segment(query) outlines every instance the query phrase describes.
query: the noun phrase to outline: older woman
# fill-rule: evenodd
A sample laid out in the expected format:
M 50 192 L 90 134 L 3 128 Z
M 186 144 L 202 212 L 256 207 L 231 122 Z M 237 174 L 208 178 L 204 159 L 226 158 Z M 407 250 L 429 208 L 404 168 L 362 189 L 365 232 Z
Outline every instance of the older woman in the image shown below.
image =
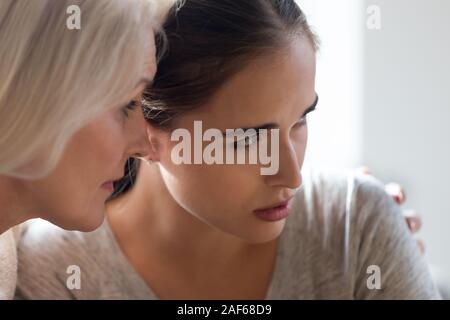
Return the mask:
M 104 219 L 105 201 L 113 191 L 113 182 L 123 176 L 124 164 L 127 158 L 146 156 L 149 146 L 145 132 L 145 123 L 140 106 L 140 98 L 145 87 L 153 78 L 156 71 L 154 33 L 158 28 L 163 11 L 158 12 L 155 2 L 150 0 L 37 0 L 1 0 L 0 5 L 0 205 L 0 299 L 11 298 L 15 289 L 16 267 L 15 241 L 12 227 L 30 218 L 41 217 L 67 229 L 92 230 L 98 227 Z M 71 28 L 70 19 L 79 19 L 79 28 Z

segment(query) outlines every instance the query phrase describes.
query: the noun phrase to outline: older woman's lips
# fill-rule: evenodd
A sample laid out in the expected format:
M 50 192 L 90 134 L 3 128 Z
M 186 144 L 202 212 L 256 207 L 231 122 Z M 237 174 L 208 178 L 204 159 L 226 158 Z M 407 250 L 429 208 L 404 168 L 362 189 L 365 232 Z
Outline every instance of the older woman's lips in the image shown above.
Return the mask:
M 101 189 L 108 191 L 109 193 L 113 193 L 114 191 L 114 185 L 112 181 L 111 181 L 104 183 L 101 187 Z
M 271 222 L 278 221 L 284 219 L 288 217 L 290 211 L 289 204 L 291 199 L 290 199 L 278 204 L 277 204 L 272 207 L 267 208 L 263 209 L 258 209 L 253 211 L 256 216 L 262 220 Z

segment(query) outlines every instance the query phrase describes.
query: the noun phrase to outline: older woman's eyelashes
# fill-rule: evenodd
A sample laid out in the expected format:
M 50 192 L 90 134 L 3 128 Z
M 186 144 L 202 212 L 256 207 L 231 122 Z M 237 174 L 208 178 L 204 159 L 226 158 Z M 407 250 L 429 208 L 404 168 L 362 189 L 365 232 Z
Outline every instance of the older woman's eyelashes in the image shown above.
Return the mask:
M 124 116 L 128 118 L 129 116 L 129 112 L 135 111 L 138 105 L 138 101 L 136 100 L 132 100 L 126 105 L 122 108 L 122 113 L 123 111 Z

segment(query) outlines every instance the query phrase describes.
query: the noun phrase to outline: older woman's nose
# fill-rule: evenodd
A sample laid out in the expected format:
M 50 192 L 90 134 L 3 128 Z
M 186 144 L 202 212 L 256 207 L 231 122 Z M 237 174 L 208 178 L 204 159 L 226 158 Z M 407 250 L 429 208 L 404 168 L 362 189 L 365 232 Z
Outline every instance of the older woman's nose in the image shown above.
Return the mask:
M 130 140 L 129 144 L 128 155 L 132 157 L 144 157 L 148 155 L 150 151 L 150 142 L 147 133 L 146 126 L 148 125 L 145 119 L 141 107 L 130 115 L 131 119 L 130 120 Z

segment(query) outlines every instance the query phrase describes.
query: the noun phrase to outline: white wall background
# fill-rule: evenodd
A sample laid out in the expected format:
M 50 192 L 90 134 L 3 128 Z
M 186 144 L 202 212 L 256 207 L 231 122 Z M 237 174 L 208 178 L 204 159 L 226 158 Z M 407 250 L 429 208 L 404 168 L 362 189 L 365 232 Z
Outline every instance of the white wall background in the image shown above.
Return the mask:
M 363 129 L 362 159 L 383 179 L 397 180 L 404 185 L 408 193 L 407 206 L 415 208 L 424 216 L 424 226 L 421 235 L 426 240 L 428 261 L 450 272 L 450 109 L 450 0 L 366 0 L 366 5 L 375 4 L 380 7 L 382 14 L 382 25 L 379 31 L 365 30 L 364 60 Z
M 361 161 L 361 132 L 361 106 L 363 89 L 362 84 L 362 67 L 364 10 L 362 0 L 297 0 L 321 41 L 321 46 L 318 54 L 317 77 L 316 89 L 320 100 L 317 111 L 311 114 L 309 121 L 309 142 L 306 162 L 318 166 L 337 168 L 348 168 L 357 166 Z
M 450 274 L 450 63 L 450 0 L 297 0 L 321 38 L 322 45 L 318 60 L 317 90 L 321 99 L 317 113 L 310 118 L 310 140 L 307 162 L 315 166 L 351 168 L 361 164 L 368 165 L 377 177 L 386 182 L 397 181 L 405 187 L 408 199 L 404 207 L 415 209 L 423 215 L 424 225 L 420 235 L 426 242 L 426 256 L 429 262 L 440 267 Z M 370 30 L 365 26 L 369 15 L 366 11 L 370 5 L 377 5 L 381 11 L 381 30 Z

